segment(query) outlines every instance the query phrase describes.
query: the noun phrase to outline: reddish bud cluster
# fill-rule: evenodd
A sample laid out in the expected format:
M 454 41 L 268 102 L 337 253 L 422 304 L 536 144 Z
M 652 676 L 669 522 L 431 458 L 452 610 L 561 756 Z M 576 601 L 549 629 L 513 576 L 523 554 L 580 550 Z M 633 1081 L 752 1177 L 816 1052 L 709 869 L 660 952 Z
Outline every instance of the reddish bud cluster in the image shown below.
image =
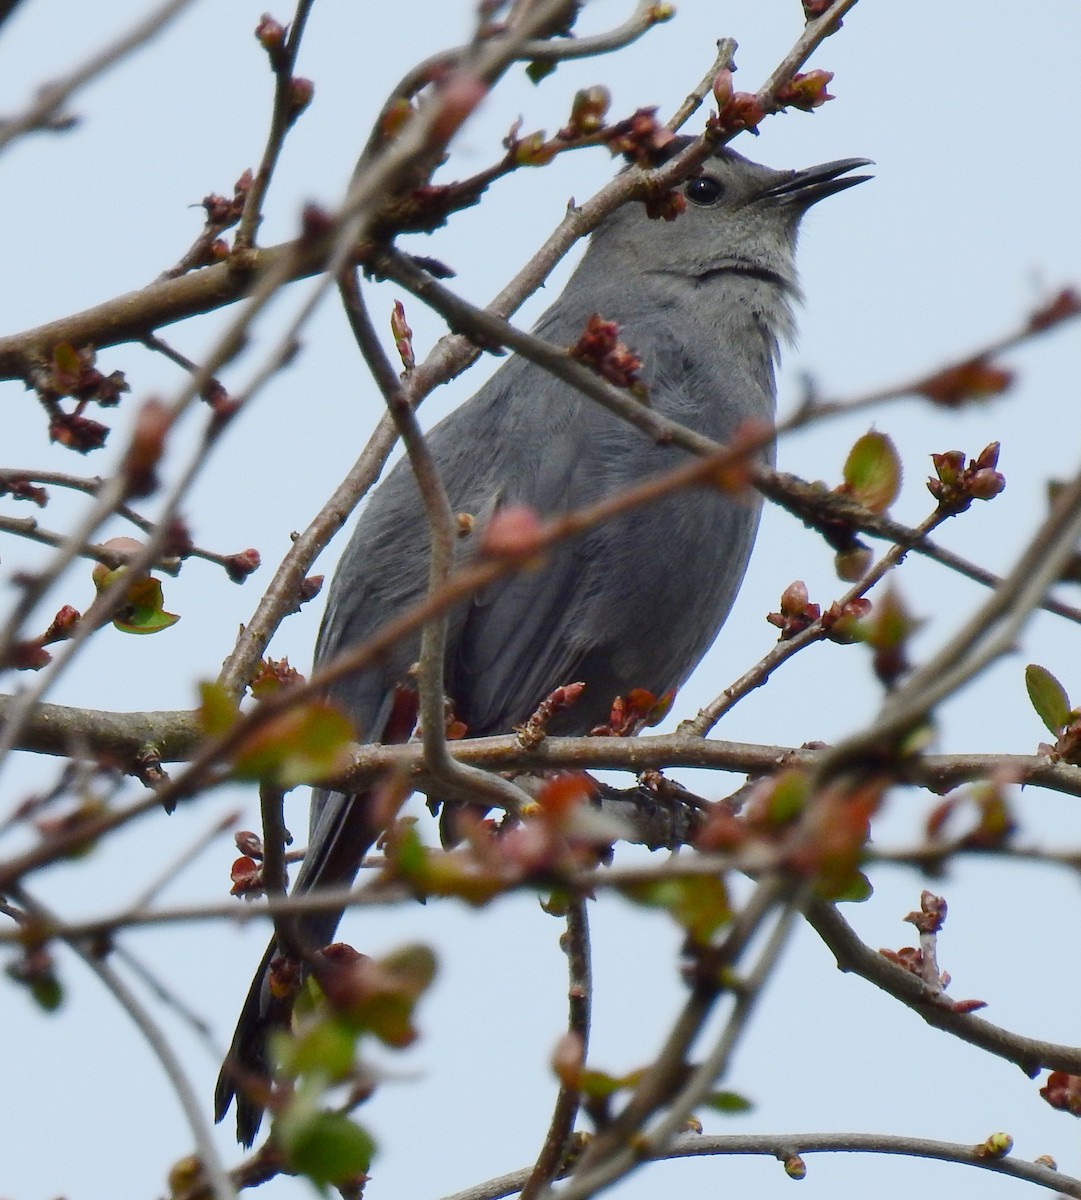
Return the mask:
M 873 668 L 878 679 L 889 689 L 909 670 L 907 651 L 909 639 L 921 624 L 907 609 L 897 591 L 891 586 L 881 594 L 868 618 L 860 623 L 859 637 L 873 652 Z
M 872 610 L 872 602 L 864 597 L 857 597 L 842 605 L 836 601 L 822 614 L 821 623 L 829 640 L 839 644 L 851 644 L 861 639 L 860 623 L 866 620 Z
M 0 665 L 15 670 L 30 670 L 37 671 L 48 665 L 52 656 L 43 647 L 39 639 L 30 639 L 14 642 L 9 648 Z
M 320 593 L 325 579 L 324 575 L 313 575 L 304 578 L 298 589 L 297 608 L 313 599 Z
M 101 423 L 77 414 L 69 414 L 57 408 L 50 416 L 49 429 L 50 440 L 75 451 L 84 454 L 103 447 L 109 432 L 109 428 Z
M 979 782 L 953 792 L 932 809 L 924 823 L 928 839 L 941 841 L 945 838 L 947 825 L 961 810 L 974 809 L 976 822 L 952 840 L 952 846 L 984 850 L 1003 847 L 1018 829 L 1004 786 L 1013 781 L 1007 777 Z
M 243 855 L 259 860 L 263 858 L 263 843 L 261 837 L 253 831 L 247 830 L 238 830 L 234 836 L 234 841 L 237 848 Z
M 334 216 L 327 208 L 310 201 L 302 207 L 300 235 L 302 239 L 317 239 L 331 234 L 334 229 Z
M 638 374 L 643 362 L 619 340 L 620 327 L 616 322 L 607 321 L 595 312 L 588 319 L 586 329 L 570 351 L 571 356 L 591 367 L 604 378 L 619 387 L 631 388 L 639 384 Z
M 8 495 L 17 500 L 24 500 L 29 501 L 43 508 L 48 502 L 48 494 L 45 488 L 32 484 L 29 479 L 17 478 L 10 478 L 6 480 L 0 478 L 0 496 Z
M 643 727 L 653 726 L 661 722 L 670 710 L 675 696 L 674 689 L 658 697 L 646 689 L 636 688 L 631 690 L 624 696 L 618 696 L 613 700 L 608 723 L 591 728 L 588 735 L 595 737 L 627 737 L 636 735 Z
M 958 407 L 972 400 L 980 400 L 1003 393 L 1013 383 L 1014 375 L 1010 370 L 992 365 L 986 358 L 976 357 L 943 370 L 916 385 L 912 391 L 926 397 L 939 406 L 950 408 Z
M 407 946 L 379 959 L 360 954 L 349 946 L 337 942 L 319 951 L 311 960 L 312 972 L 332 1012 L 356 1031 L 368 1031 L 386 1045 L 400 1049 L 412 1043 L 418 1035 L 413 1023 L 416 1002 L 430 985 L 436 972 L 436 960 L 429 948 L 419 945 Z
M 260 553 L 255 548 L 249 548 L 229 555 L 224 560 L 224 564 L 229 580 L 235 583 L 243 583 L 249 575 L 259 568 L 261 561 Z
M 121 394 L 130 390 L 121 371 L 116 371 L 105 377 L 94 365 L 96 353 L 93 347 L 89 345 L 77 350 L 68 343 L 61 343 L 54 348 L 52 360 L 44 389 L 55 397 L 70 396 L 83 403 L 93 401 L 104 407 L 115 406 L 118 402 Z
M 780 640 L 789 640 L 806 629 L 820 618 L 821 614 L 820 606 L 809 602 L 809 594 L 805 582 L 798 580 L 790 584 L 782 594 L 780 602 L 780 611 L 768 614 L 766 620 L 780 630 Z
M 231 199 L 215 193 L 205 196 L 201 202 L 206 214 L 206 224 L 223 230 L 237 223 L 242 215 L 245 203 L 252 184 L 253 174 L 250 168 L 244 171 L 234 185 L 234 192 Z
M 832 72 L 821 70 L 814 70 L 809 72 L 795 75 L 778 89 L 776 96 L 776 102 L 779 108 L 792 107 L 809 112 L 835 98 L 826 89 L 834 77 Z
M 288 687 L 303 682 L 304 677 L 290 665 L 287 658 L 277 660 L 269 659 L 261 660 L 258 670 L 248 684 L 253 696 L 260 698 Z
M 390 321 L 392 334 L 405 371 L 411 371 L 415 365 L 415 358 L 412 342 L 413 332 L 406 318 L 404 304 L 399 300 L 395 300 Z
M 181 516 L 172 516 L 166 529 L 161 552 L 162 559 L 183 559 L 188 557 L 195 548 L 189 527 Z
M 239 402 L 234 400 L 220 381 L 213 379 L 200 392 L 201 399 L 208 405 L 215 417 L 215 430 L 220 429 L 240 408 Z
M 272 67 L 276 70 L 281 69 L 284 64 L 284 57 L 283 53 L 286 39 L 286 27 L 265 12 L 261 17 L 254 31 L 256 39 L 268 54 Z
M 816 892 L 824 898 L 855 898 L 866 893 L 867 885 L 859 870 L 873 815 L 880 803 L 886 787 L 885 779 L 854 780 L 849 786 L 832 785 L 816 791 L 805 771 L 783 770 L 754 784 L 738 818 L 724 803 L 715 806 L 693 841 L 700 850 L 740 851 L 759 846 L 774 859 L 803 878 L 814 881 Z
M 1081 1117 L 1081 1076 L 1071 1075 L 1062 1071 L 1053 1071 L 1040 1091 L 1041 1096 L 1051 1107 L 1067 1112 L 1076 1117 Z
M 38 637 L 15 642 L 9 650 L 3 665 L 16 670 L 40 670 L 51 661 L 51 656 L 44 646 L 69 639 L 75 633 L 81 614 L 72 606 L 64 605 L 58 611 L 45 632 Z
M 261 865 L 250 857 L 244 856 L 234 861 L 230 871 L 231 884 L 230 895 L 241 897 L 248 901 L 263 895 L 263 878 Z
M 1068 287 L 1063 289 L 1046 304 L 1032 313 L 1027 323 L 1027 329 L 1031 332 L 1039 332 L 1049 329 L 1061 322 L 1081 314 L 1081 295 L 1075 289 Z
M 831 6 L 833 0 L 802 0 L 803 8 L 806 20 L 809 22 L 823 15 Z
M 557 712 L 572 706 L 577 702 L 585 688 L 585 683 L 576 682 L 558 688 L 548 694 L 529 718 L 515 730 L 519 742 L 525 749 L 534 749 L 542 743 L 546 736 L 548 723 Z
M 727 68 L 718 73 L 713 84 L 713 94 L 718 106 L 718 112 L 707 121 L 707 129 L 712 133 L 731 134 L 744 130 L 756 131 L 765 114 L 755 95 L 751 93 L 734 91 L 733 72 Z
M 953 451 L 931 455 L 937 478 L 928 479 L 928 489 L 938 502 L 939 511 L 952 515 L 965 511 L 974 499 L 989 500 L 1001 493 L 1005 486 L 1004 476 L 996 470 L 999 454 L 999 442 L 994 442 L 985 447 L 977 458 L 970 460 L 966 466 L 963 451 Z
M 674 140 L 675 135 L 668 127 L 658 120 L 655 108 L 640 108 L 631 117 L 613 125 L 605 139 L 607 145 L 612 152 L 621 154 L 640 166 L 648 167 L 654 165 L 658 157 Z
M 943 927 L 948 910 L 947 904 L 944 898 L 925 889 L 921 893 L 920 910 L 906 915 L 904 921 L 914 925 L 921 934 L 938 934 Z
M 314 94 L 314 83 L 309 79 L 301 77 L 294 77 L 289 84 L 287 119 L 290 124 L 294 123 L 307 107 L 311 104 Z
M 674 221 L 686 211 L 687 203 L 684 195 L 679 189 L 669 189 L 661 194 L 648 197 L 645 202 L 645 209 L 647 216 L 651 219 L 662 219 L 668 222 Z
M 86 405 L 92 401 L 102 406 L 112 406 L 118 403 L 121 394 L 130 390 L 121 371 L 106 376 L 94 367 L 95 351 L 91 345 L 77 350 L 68 343 L 55 346 L 49 366 L 35 376 L 34 384 L 50 416 L 49 433 L 52 440 L 83 454 L 103 446 L 109 431 L 107 427 L 82 415 Z M 65 412 L 57 402 L 60 398 L 70 395 L 78 402 L 73 412 Z
M 879 953 L 889 961 L 921 979 L 941 1003 L 955 1013 L 968 1014 L 985 1007 L 985 1002 L 973 999 L 952 1000 L 943 995 L 950 982 L 949 974 L 939 969 L 937 961 L 937 936 L 942 930 L 947 912 L 947 905 L 943 898 L 925 889 L 921 894 L 920 911 L 908 913 L 904 920 L 914 925 L 920 933 L 920 948 L 904 947 L 899 950 L 880 949 Z
M 45 633 L 41 635 L 40 644 L 46 645 L 70 639 L 74 635 L 82 615 L 72 605 L 64 605 L 57 612 Z

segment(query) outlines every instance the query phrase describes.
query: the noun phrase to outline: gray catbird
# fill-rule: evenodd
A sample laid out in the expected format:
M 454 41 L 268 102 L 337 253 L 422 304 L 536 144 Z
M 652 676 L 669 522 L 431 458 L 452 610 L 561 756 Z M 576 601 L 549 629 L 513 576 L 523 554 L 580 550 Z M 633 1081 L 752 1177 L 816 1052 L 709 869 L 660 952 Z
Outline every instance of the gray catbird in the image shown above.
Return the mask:
M 553 548 L 541 569 L 507 577 L 451 614 L 444 677 L 455 715 L 474 736 L 507 732 L 527 718 L 554 688 L 579 680 L 587 685 L 579 700 L 549 723 L 553 734 L 581 734 L 608 719 L 614 697 L 642 688 L 659 697 L 681 685 L 717 636 L 744 574 L 760 515 L 757 500 L 703 488 L 679 492 Z M 681 188 L 687 208 L 674 222 L 649 220 L 641 203 L 627 204 L 600 224 L 564 292 L 536 326 L 536 334 L 555 345 L 575 345 L 593 313 L 620 324 L 620 339 L 641 358 L 649 402 L 657 411 L 719 441 L 728 441 L 744 422 L 770 422 L 774 411 L 774 359 L 793 329 L 792 304 L 799 296 L 793 253 L 800 219 L 813 203 L 867 178 L 845 174 L 868 160 L 846 159 L 795 172 L 771 170 L 721 148 Z M 428 442 L 455 511 L 483 520 L 502 505 L 525 504 L 547 516 L 585 505 L 678 464 L 686 452 L 656 444 L 563 382 L 521 357 L 511 357 L 475 396 L 432 430 Z M 425 595 L 427 524 L 414 478 L 403 461 L 374 493 L 352 536 L 331 587 L 315 657 L 317 665 L 364 639 Z M 220 1121 L 236 1097 L 238 1140 L 250 1146 L 261 1122 L 267 1072 L 266 1033 L 289 1019 L 289 1003 L 271 995 L 267 969 L 277 950 L 272 941 L 252 985 L 216 1088 L 216 1117 Z M 349 884 L 379 830 L 366 797 L 316 791 L 312 805 L 309 847 L 294 890 Z M 351 716 L 364 740 L 391 740 L 392 709 L 418 653 L 419 637 L 407 639 L 379 664 L 332 687 L 332 698 Z M 334 913 L 304 919 L 298 932 L 313 950 L 330 942 L 341 914 Z

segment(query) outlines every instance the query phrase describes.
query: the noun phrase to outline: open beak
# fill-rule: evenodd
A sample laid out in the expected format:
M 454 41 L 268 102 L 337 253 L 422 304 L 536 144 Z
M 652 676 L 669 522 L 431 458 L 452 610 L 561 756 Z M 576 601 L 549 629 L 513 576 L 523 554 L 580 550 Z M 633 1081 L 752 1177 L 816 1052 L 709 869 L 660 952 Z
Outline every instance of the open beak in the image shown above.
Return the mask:
M 845 173 L 860 167 L 873 165 L 873 161 L 861 158 L 851 158 L 831 162 L 793 172 L 788 178 L 768 190 L 764 196 L 780 204 L 792 204 L 804 210 L 822 199 L 873 178 L 865 174 L 850 176 Z

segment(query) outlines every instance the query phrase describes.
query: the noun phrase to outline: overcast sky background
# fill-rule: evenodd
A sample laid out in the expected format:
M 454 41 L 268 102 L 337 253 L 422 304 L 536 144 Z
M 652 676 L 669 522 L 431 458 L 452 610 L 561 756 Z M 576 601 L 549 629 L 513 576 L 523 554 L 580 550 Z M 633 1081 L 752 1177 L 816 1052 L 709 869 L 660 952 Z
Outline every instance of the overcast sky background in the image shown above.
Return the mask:
M 874 181 L 823 203 L 805 221 L 800 261 L 807 302 L 779 381 L 781 414 L 790 411 L 809 372 L 825 395 L 850 396 L 933 367 L 1010 329 L 1057 287 L 1081 282 L 1076 46 L 1081 43 L 1081 9 L 1069 0 L 1029 5 L 863 1 L 811 62 L 834 72 L 835 101 L 816 113 L 774 117 L 735 147 L 779 169 L 857 155 L 875 159 Z M 142 286 L 179 258 L 201 226 L 200 198 L 231 185 L 261 155 L 273 82 L 252 32 L 267 0 L 201 1 L 150 46 L 75 98 L 82 124 L 71 135 L 23 138 L 0 161 L 0 330 L 17 331 Z M 533 1161 L 556 1090 L 546 1060 L 564 1025 L 565 977 L 557 922 L 522 897 L 475 915 L 450 904 L 347 919 L 342 936 L 372 954 L 418 939 L 436 946 L 443 966 L 413 1051 L 385 1060 L 395 1076 L 358 1115 L 381 1143 L 370 1199 L 437 1196 Z M 304 528 L 357 454 L 381 408 L 333 301 L 309 326 L 302 351 L 229 431 L 184 510 L 199 542 L 227 552 L 258 546 L 265 566 L 241 589 L 198 561 L 167 585 L 166 606 L 183 620 L 160 637 L 98 636 L 50 699 L 120 709 L 191 707 L 198 681 L 213 676 L 295 530 Z M 878 1130 L 973 1142 L 1006 1128 L 1024 1158 L 1050 1153 L 1066 1172 L 1081 1174 L 1077 1126 L 1045 1105 L 1020 1071 L 940 1034 L 860 980 L 840 975 L 812 933 L 798 935 L 725 1082 L 757 1103 L 748 1117 L 705 1119 L 711 1132 Z M 192 1140 L 156 1062 L 121 1011 L 70 954 L 59 955 L 67 1003 L 46 1018 L 14 987 L 2 990 L 0 1194 L 23 1200 L 153 1197 Z M 1007 357 L 1020 383 L 1002 400 L 951 415 L 910 402 L 784 440 L 780 467 L 835 484 L 849 445 L 872 422 L 897 440 L 908 474 L 894 515 L 913 524 L 928 512 L 929 453 L 1002 440 L 1006 493 L 943 529 L 940 540 L 996 570 L 1007 570 L 1044 509 L 1045 478 L 1073 475 L 1081 457 L 1077 323 Z M 468 34 L 471 6 L 449 0 L 318 0 L 297 69 L 315 81 L 315 100 L 288 139 L 261 235 L 266 245 L 293 236 L 304 201 L 336 204 L 384 95 L 408 66 Z M 1065 873 L 968 861 L 935 884 L 951 905 L 940 954 L 956 996 L 988 1000 L 988 1019 L 1035 1037 L 1080 1042 L 1077 880 Z M 676 18 L 618 56 L 563 67 L 537 88 L 517 69 L 457 138 L 447 180 L 490 163 L 511 120 L 552 131 L 564 123 L 576 87 L 605 82 L 617 114 L 655 103 L 666 118 L 710 63 L 718 36 L 739 39 L 737 87 L 754 91 L 800 33 L 798 0 L 683 0 Z M 648 1061 L 681 1001 L 675 932 L 668 921 L 606 898 L 594 906 L 596 1002 L 592 1063 L 617 1073 Z M 558 222 L 569 198 L 587 199 L 614 169 L 600 149 L 500 182 L 483 205 L 413 246 L 454 266 L 463 295 L 487 302 Z M 872 716 L 880 698 L 863 649 L 826 646 L 805 651 L 721 723 L 720 738 L 783 744 L 838 738 Z M 680 699 L 673 720 L 691 713 L 767 652 L 775 635 L 764 619 L 789 581 L 802 577 L 823 607 L 841 593 L 828 548 L 784 513 L 767 512 L 737 611 Z M 1031 753 L 1046 734 L 1024 697 L 1023 664 L 1042 661 L 1081 697 L 1077 626 L 1037 617 L 1018 651 L 945 707 L 940 748 Z M 174 855 L 230 807 L 256 826 L 256 794 L 238 788 L 126 832 L 90 860 L 35 882 L 39 895 L 72 917 L 124 905 Z M 0 37 L 0 113 L 20 109 L 40 82 L 60 74 L 145 11 L 141 2 L 25 0 Z M 123 941 L 209 1022 L 224 1047 L 268 930 L 256 921 L 243 929 L 199 927 L 127 935 Z M 916 1186 L 1016 1196 L 1023 1183 L 916 1161 L 813 1156 L 801 1195 L 907 1197 Z M 792 1184 L 772 1160 L 715 1159 L 653 1166 L 612 1192 L 627 1200 L 662 1194 L 782 1196 Z M 134 402 L 120 406 L 109 447 L 85 461 L 48 444 L 41 408 L 19 385 L 5 384 L 2 464 L 103 474 L 117 458 Z M 930 655 L 981 594 L 943 569 L 912 559 L 897 582 L 925 625 L 915 650 Z M 879 869 L 871 902 L 845 913 L 872 945 L 905 946 L 923 881 L 912 873 Z M 1030 837 L 1081 844 L 1076 802 L 1030 790 L 1017 801 Z M 176 390 L 179 376 L 163 359 L 123 346 L 101 353 L 99 367 L 126 371 L 135 398 Z M 234 850 L 226 837 L 167 890 L 169 903 L 223 897 Z M 289 289 L 224 380 L 242 387 L 310 288 Z M 150 996 L 209 1109 L 217 1058 Z M 5 768 L 0 813 L 55 777 L 56 764 L 20 754 Z M 318 601 L 283 626 L 271 650 L 306 670 L 321 609 Z M 876 833 L 885 846 L 916 836 L 929 797 L 899 793 Z M 59 604 L 89 605 L 89 566 L 67 573 L 35 622 L 42 629 Z M 496 365 L 489 359 L 424 405 L 426 422 L 461 402 Z M 211 344 L 222 319 L 211 315 L 165 333 L 192 358 Z M 33 546 L 8 541 L 0 568 L 5 608 L 13 573 L 46 560 Z M 631 0 L 594 0 L 579 32 L 617 25 Z M 441 331 L 415 301 L 406 303 L 420 357 Z M 708 796 L 723 796 L 738 780 L 684 774 Z M 57 497 L 40 519 L 59 529 L 76 509 Z M 307 796 L 296 792 L 288 820 L 301 837 Z M 267 1195 L 309 1195 L 306 1184 L 281 1179 Z M 381 287 L 372 302 L 385 315 L 398 292 Z M 541 295 L 517 319 L 527 327 L 548 303 Z M 317 567 L 329 573 L 344 541 L 338 539 Z M 219 1138 L 228 1163 L 237 1157 L 226 1127 Z M 547 288 L 555 296 L 570 267 L 564 263 Z M 192 441 L 177 439 L 174 474 Z

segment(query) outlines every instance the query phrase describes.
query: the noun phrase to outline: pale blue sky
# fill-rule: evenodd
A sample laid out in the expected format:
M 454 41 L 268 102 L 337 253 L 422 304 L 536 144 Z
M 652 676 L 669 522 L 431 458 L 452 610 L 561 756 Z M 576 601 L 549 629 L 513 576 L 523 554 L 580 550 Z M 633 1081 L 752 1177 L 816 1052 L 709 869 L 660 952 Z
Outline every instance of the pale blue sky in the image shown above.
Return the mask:
M 1075 82 L 1081 10 L 1068 0 L 1030 5 L 863 1 L 812 62 L 835 72 L 835 101 L 816 113 L 774 117 L 736 148 L 777 168 L 855 156 L 874 158 L 875 181 L 822 204 L 806 221 L 799 258 L 808 302 L 779 384 L 782 411 L 790 410 L 809 371 L 825 394 L 849 395 L 914 374 L 1010 329 L 1054 287 L 1081 281 Z M 74 101 L 84 123 L 71 136 L 26 138 L 0 159 L 0 330 L 18 330 L 142 285 L 178 258 L 199 228 L 203 195 L 226 191 L 261 152 L 272 81 L 251 33 L 267 1 L 200 2 L 155 43 Z M 437 1196 L 531 1161 L 555 1094 L 546 1059 L 562 1028 L 565 984 L 556 923 L 525 898 L 476 914 L 438 905 L 348 920 L 342 934 L 371 953 L 421 938 L 437 946 L 444 966 L 415 1050 L 386 1062 L 393 1077 L 361 1114 L 384 1148 L 368 1198 Z M 332 302 L 322 307 L 297 358 L 228 433 L 186 509 L 197 539 L 227 552 L 257 545 L 267 565 L 241 589 L 210 567 L 191 562 L 166 595 L 182 622 L 159 638 L 100 636 L 51 698 L 118 708 L 191 706 L 197 681 L 213 675 L 295 528 L 303 528 L 351 463 L 380 408 Z M 953 1042 L 860 981 L 840 975 L 809 933 L 798 938 L 725 1082 L 759 1105 L 748 1117 L 707 1120 L 711 1131 L 879 1130 L 974 1142 L 1005 1127 L 1026 1158 L 1049 1152 L 1067 1172 L 1081 1173 L 1076 1126 L 1044 1105 L 1019 1070 Z M 7 1102 L 0 1141 L 0 1193 L 23 1200 L 153 1197 L 191 1138 L 156 1064 L 119 1010 L 69 954 L 59 955 L 68 1003 L 54 1018 L 41 1017 L 21 992 L 6 987 L 0 1065 Z M 995 569 L 1007 568 L 1042 509 L 1045 478 L 1078 470 L 1081 366 L 1076 325 L 1007 357 L 1021 380 L 1001 401 L 950 415 L 908 402 L 782 442 L 781 467 L 835 483 L 850 442 L 872 422 L 897 440 L 908 472 L 896 516 L 914 522 L 928 511 L 928 453 L 1001 441 L 1007 491 L 942 532 L 941 541 Z M 384 93 L 409 65 L 467 32 L 469 7 L 457 0 L 400 0 L 396 5 L 317 0 L 298 68 L 316 81 L 315 101 L 289 139 L 263 227 L 267 242 L 291 237 L 303 201 L 336 202 Z M 989 1000 L 988 1018 L 1039 1038 L 1080 1041 L 1074 881 L 1066 875 L 968 862 L 941 884 L 951 909 L 941 954 L 957 996 Z M 526 129 L 559 127 L 577 86 L 606 82 L 619 112 L 654 103 L 667 115 L 707 68 L 720 35 L 740 40 L 738 87 L 755 89 L 800 31 L 798 0 L 683 0 L 676 19 L 621 56 L 563 67 L 537 89 L 516 73 L 459 136 L 447 177 L 489 163 L 508 124 L 521 113 Z M 649 1059 L 680 1000 L 676 936 L 667 922 L 606 898 L 596 908 L 596 1065 L 621 1072 Z M 464 295 L 487 301 L 558 221 L 568 197 L 586 198 L 614 169 L 602 150 L 499 183 L 485 204 L 416 246 L 454 265 Z M 872 715 L 879 696 L 862 649 L 824 646 L 801 655 L 722 723 L 719 737 L 785 744 L 838 737 Z M 680 700 L 676 716 L 689 714 L 766 652 L 775 634 L 763 619 L 790 580 L 801 577 L 824 606 L 841 593 L 827 548 L 785 514 L 768 512 L 736 613 Z M 1019 651 L 946 707 L 941 748 L 1032 752 L 1045 733 L 1024 699 L 1023 664 L 1044 661 L 1079 697 L 1078 629 L 1040 617 Z M 41 879 L 40 894 L 67 914 L 92 914 L 121 904 L 218 814 L 238 805 L 255 825 L 255 794 L 237 790 L 126 833 L 95 859 Z M 0 35 L 0 111 L 7 111 L 142 12 L 142 3 L 26 0 Z M 256 922 L 244 930 L 183 928 L 125 939 L 226 1041 L 267 931 Z M 937 1165 L 814 1157 L 801 1195 L 906 1197 L 916 1188 L 963 1187 L 986 1196 L 1016 1195 L 1022 1184 Z M 710 1160 L 655 1166 L 612 1192 L 626 1200 L 661 1194 L 781 1196 L 792 1185 L 771 1160 Z M 133 405 L 120 408 L 110 449 L 84 462 L 45 444 L 43 417 L 31 394 L 6 384 L 3 463 L 95 473 L 113 462 Z M 980 593 L 938 567 L 912 560 L 899 575 L 906 600 L 928 623 L 915 649 L 931 653 Z M 907 872 L 879 870 L 874 900 L 849 916 L 872 945 L 905 945 L 923 881 Z M 1033 833 L 1081 844 L 1076 804 L 1030 790 L 1018 802 Z M 101 354 L 102 369 L 125 369 L 136 397 L 177 387 L 177 375 L 160 359 L 124 346 Z M 169 890 L 171 902 L 223 896 L 232 852 L 223 840 Z M 297 285 L 277 304 L 227 383 L 242 386 L 309 285 Z M 208 1106 L 217 1064 L 167 1011 L 159 1012 Z M 54 765 L 20 756 L 3 773 L 0 813 L 53 777 Z M 284 625 L 272 649 L 306 669 L 320 612 L 318 603 Z M 916 835 L 929 798 L 913 793 L 897 796 L 878 835 L 885 845 Z M 41 611 L 90 602 L 89 569 L 74 568 Z M 493 365 L 490 359 L 425 405 L 426 421 L 462 400 Z M 167 333 L 193 357 L 214 338 L 213 317 Z M 617 24 L 631 3 L 595 0 L 582 29 Z M 0 581 L 40 560 L 31 546 L 5 545 Z M 413 302 L 408 312 L 422 353 L 440 330 Z M 308 1195 L 305 1185 L 280 1179 L 267 1196 Z M 698 776 L 693 783 L 715 796 L 736 781 Z M 54 526 L 73 510 L 57 500 L 41 517 Z M 296 793 L 289 821 L 302 831 L 306 798 Z M 540 296 L 519 319 L 527 325 L 547 304 Z M 397 292 L 383 287 L 376 300 L 387 312 Z M 226 1129 L 219 1138 L 228 1162 L 236 1156 Z

